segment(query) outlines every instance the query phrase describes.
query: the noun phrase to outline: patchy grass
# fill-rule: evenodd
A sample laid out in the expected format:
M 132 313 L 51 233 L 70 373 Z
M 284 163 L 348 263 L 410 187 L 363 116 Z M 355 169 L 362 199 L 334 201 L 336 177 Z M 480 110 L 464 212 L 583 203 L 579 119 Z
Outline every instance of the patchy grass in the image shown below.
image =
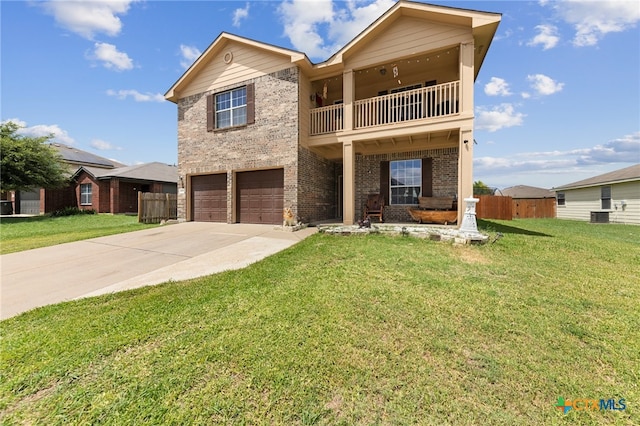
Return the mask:
M 3 321 L 0 409 L 4 424 L 356 424 L 639 424 L 640 330 L 640 226 L 601 225 L 555 220 L 481 221 L 480 226 L 493 235 L 500 231 L 504 236 L 495 243 L 482 246 L 459 246 L 408 237 L 314 235 L 293 247 L 242 270 L 42 308 Z M 626 399 L 625 411 L 570 411 L 565 415 L 554 407 L 558 398 Z
M 138 224 L 136 216 L 101 214 L 97 215 L 78 215 L 58 217 L 52 217 L 48 215 L 28 217 L 5 217 L 0 222 L 0 254 L 5 254 L 81 240 L 103 236 L 134 231 L 143 229 L 156 225 Z

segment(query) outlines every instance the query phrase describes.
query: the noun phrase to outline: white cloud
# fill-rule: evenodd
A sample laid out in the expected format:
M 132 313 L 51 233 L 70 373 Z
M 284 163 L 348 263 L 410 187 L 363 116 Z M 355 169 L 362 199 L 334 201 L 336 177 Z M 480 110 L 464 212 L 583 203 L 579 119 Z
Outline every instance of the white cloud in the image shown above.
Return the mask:
M 503 128 L 505 128 L 522 125 L 525 115 L 515 111 L 513 104 L 505 103 L 489 109 L 479 106 L 476 108 L 475 129 L 478 130 L 487 130 L 490 132 L 494 132 Z
M 575 31 L 573 42 L 574 46 L 589 46 L 596 45 L 607 33 L 621 32 L 634 27 L 640 20 L 640 8 L 637 1 L 623 0 L 568 0 L 560 2 L 549 2 L 545 4 L 552 6 L 562 19 L 574 27 Z
M 245 8 L 239 8 L 234 11 L 232 25 L 235 27 L 239 27 L 242 19 L 246 19 L 248 17 L 249 9 L 249 3 L 246 3 Z
M 186 69 L 190 67 L 193 62 L 201 55 L 201 51 L 195 47 L 181 44 L 180 49 L 182 57 L 181 62 L 181 66 Z
M 494 174 L 515 173 L 531 171 L 539 171 L 565 173 L 572 170 L 578 170 L 582 167 L 592 165 L 601 165 L 619 163 L 635 163 L 640 162 L 640 132 L 635 133 L 613 140 L 601 145 L 585 148 L 562 151 L 527 152 L 515 154 L 507 158 L 503 157 L 477 157 L 474 161 L 474 169 L 481 174 Z
M 115 36 L 119 34 L 122 28 L 122 23 L 118 15 L 122 15 L 126 14 L 134 0 L 107 0 L 75 1 L 70 0 L 66 1 L 49 1 L 40 3 L 46 13 L 51 14 L 59 25 L 87 39 L 93 39 L 94 35 L 98 33 L 102 33 L 111 36 Z
M 508 96 L 512 94 L 509 89 L 509 85 L 504 79 L 496 77 L 492 77 L 490 82 L 485 85 L 484 90 L 485 94 L 492 96 Z
M 99 139 L 95 139 L 90 142 L 90 146 L 98 150 L 122 150 L 123 148 L 116 146 L 109 142 Z
M 133 69 L 133 61 L 126 53 L 118 51 L 115 45 L 97 42 L 94 46 L 95 48 L 93 54 L 89 57 L 92 59 L 98 60 L 103 62 L 103 66 L 109 69 L 114 69 L 118 71 Z
M 559 41 L 559 37 L 557 35 L 557 27 L 550 25 L 539 25 L 534 28 L 538 30 L 538 34 L 527 44 L 531 46 L 542 45 L 544 50 L 550 49 L 556 46 Z
M 110 96 L 123 100 L 131 97 L 137 102 L 164 102 L 165 100 L 164 96 L 158 93 L 142 93 L 135 90 L 119 90 L 117 91 L 109 89 L 106 93 Z
M 394 4 L 395 0 L 376 0 L 363 6 L 361 1 L 353 0 L 343 2 L 328 0 L 284 0 L 278 10 L 284 25 L 284 33 L 296 49 L 305 53 L 310 57 L 325 59 L 333 54 L 356 36 Z
M 533 75 L 528 75 L 527 80 L 531 83 L 531 87 L 535 90 L 538 95 L 550 95 L 561 91 L 564 86 L 564 83 L 559 83 L 555 81 L 551 78 L 545 75 L 541 74 L 537 74 Z
M 75 144 L 75 140 L 69 136 L 68 132 L 60 128 L 57 124 L 49 125 L 43 125 L 27 126 L 26 122 L 17 118 L 12 118 L 3 121 L 3 123 L 10 121 L 16 124 L 21 128 L 17 130 L 17 133 L 29 137 L 43 137 L 53 135 L 53 139 L 51 141 L 63 143 L 69 145 Z

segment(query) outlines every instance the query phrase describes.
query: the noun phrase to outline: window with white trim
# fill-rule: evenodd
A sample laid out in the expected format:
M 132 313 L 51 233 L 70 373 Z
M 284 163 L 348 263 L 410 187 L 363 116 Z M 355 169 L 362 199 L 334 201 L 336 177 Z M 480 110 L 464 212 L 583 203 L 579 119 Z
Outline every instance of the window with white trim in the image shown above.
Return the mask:
M 601 209 L 606 210 L 610 210 L 611 208 L 611 186 L 602 186 L 601 189 Z
M 86 184 L 81 184 L 80 187 L 80 197 L 81 205 L 91 205 L 92 203 L 92 185 L 93 184 L 90 183 Z
M 243 125 L 247 124 L 247 91 L 246 87 L 240 88 L 218 94 L 215 95 L 215 109 L 216 129 L 220 129 L 230 127 Z
M 422 176 L 422 160 L 418 159 L 408 160 L 390 161 L 390 178 L 391 200 L 391 205 L 414 205 L 419 203 L 418 198 L 421 194 Z

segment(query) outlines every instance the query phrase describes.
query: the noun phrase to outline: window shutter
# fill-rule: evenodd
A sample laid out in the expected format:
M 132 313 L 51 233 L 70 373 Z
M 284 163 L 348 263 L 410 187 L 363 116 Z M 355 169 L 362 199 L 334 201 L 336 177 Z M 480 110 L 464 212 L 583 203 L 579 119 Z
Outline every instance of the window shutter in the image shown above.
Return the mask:
M 215 124 L 215 95 L 212 94 L 207 96 L 206 102 L 207 106 L 207 131 L 210 132 L 214 130 Z
M 390 195 L 389 182 L 390 166 L 389 168 L 390 162 L 388 161 L 380 161 L 380 192 L 383 197 L 385 204 L 386 205 L 390 204 Z
M 256 84 L 252 83 L 247 85 L 246 89 L 247 103 L 246 114 L 247 112 L 247 124 L 255 124 L 255 85 Z
M 433 158 L 422 158 L 422 197 L 433 197 Z

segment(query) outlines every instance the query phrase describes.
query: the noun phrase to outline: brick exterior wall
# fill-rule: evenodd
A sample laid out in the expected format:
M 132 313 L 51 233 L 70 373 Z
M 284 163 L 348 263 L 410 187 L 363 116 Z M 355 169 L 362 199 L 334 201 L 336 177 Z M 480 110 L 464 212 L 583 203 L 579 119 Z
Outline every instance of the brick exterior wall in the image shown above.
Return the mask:
M 368 193 L 380 193 L 380 161 L 386 161 L 433 158 L 433 196 L 453 196 L 457 193 L 458 171 L 458 148 L 446 148 L 445 149 L 427 150 L 411 152 L 364 156 L 356 155 L 355 177 L 356 199 L 356 219 L 361 220 Z M 413 222 L 405 205 L 389 205 L 389 194 L 385 194 L 385 203 L 386 203 L 384 219 L 388 222 Z
M 234 85 L 180 99 L 178 103 L 178 168 L 180 176 L 217 173 L 227 173 L 227 222 L 233 222 L 233 180 L 234 172 L 275 168 L 284 168 L 284 206 L 293 208 L 294 214 L 298 215 L 298 143 L 299 139 L 298 106 L 298 93 L 299 71 L 297 67 L 292 67 Z M 207 118 L 206 99 L 207 95 L 240 87 L 253 82 L 255 86 L 255 123 L 246 126 L 207 132 Z M 186 190 L 178 193 L 178 217 L 184 220 L 187 216 Z
M 47 213 L 53 212 L 57 210 L 60 210 L 66 207 L 74 207 L 78 205 L 78 202 L 76 197 L 75 186 L 71 186 L 61 189 L 47 189 L 41 192 L 41 203 L 44 199 L 44 209 L 41 209 L 42 212 Z M 42 192 L 44 192 L 44 197 L 42 196 Z
M 326 159 L 301 146 L 298 150 L 298 161 L 299 165 L 298 178 L 298 215 L 303 223 L 308 223 L 314 221 L 336 218 L 338 214 L 337 197 L 336 163 Z

